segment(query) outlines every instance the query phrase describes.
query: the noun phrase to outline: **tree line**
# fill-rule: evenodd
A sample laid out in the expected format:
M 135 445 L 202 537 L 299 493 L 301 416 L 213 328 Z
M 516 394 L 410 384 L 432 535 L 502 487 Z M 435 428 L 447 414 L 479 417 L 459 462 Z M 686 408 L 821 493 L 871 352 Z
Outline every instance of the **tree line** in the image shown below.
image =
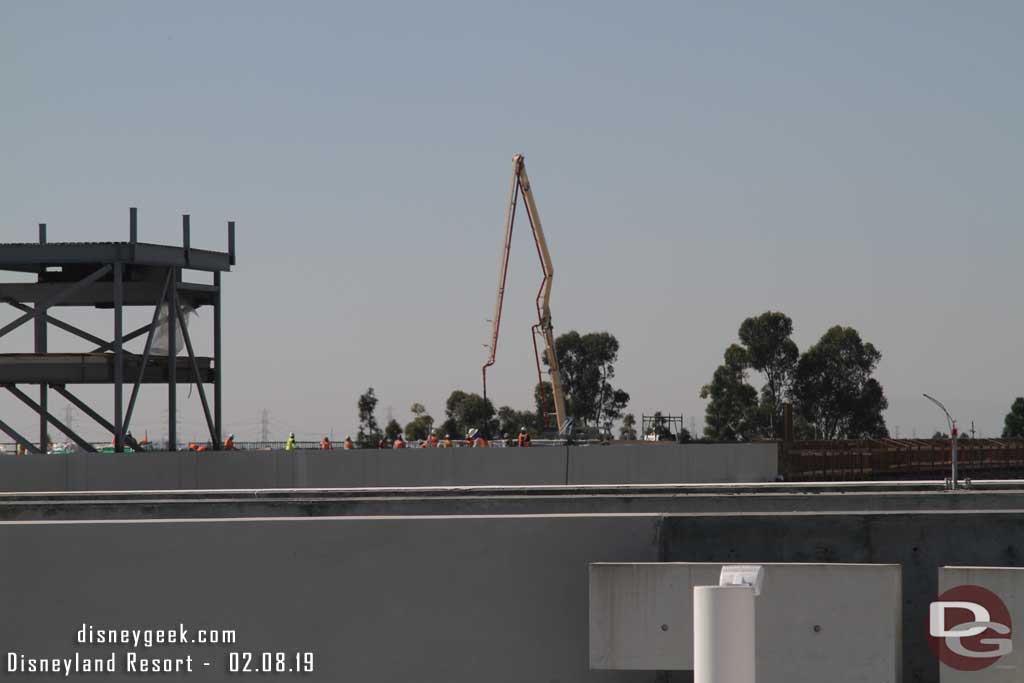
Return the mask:
M 819 340 L 801 353 L 792 338 L 793 320 L 783 313 L 770 311 L 744 320 L 738 329 L 738 341 L 725 350 L 723 363 L 716 369 L 710 382 L 702 387 L 699 395 L 708 401 L 705 417 L 705 436 L 712 439 L 730 441 L 762 437 L 777 438 L 781 436 L 783 403 L 790 402 L 794 408 L 794 431 L 797 438 L 841 439 L 846 438 L 877 438 L 889 435 L 882 413 L 889 405 L 882 386 L 872 375 L 883 355 L 873 344 L 864 341 L 856 329 L 837 325 L 826 330 Z M 760 392 L 747 380 L 751 373 L 758 373 L 764 380 Z
M 828 328 L 816 342 L 801 352 L 793 339 L 794 321 L 783 312 L 770 311 L 744 319 L 737 330 L 737 341 L 727 347 L 709 382 L 700 389 L 699 396 L 707 401 L 703 441 L 730 441 L 781 437 L 783 404 L 789 402 L 793 407 L 795 437 L 799 439 L 881 438 L 890 435 L 883 414 L 889 405 L 883 387 L 873 375 L 883 354 L 852 327 L 837 325 Z M 381 428 L 374 415 L 378 400 L 372 387 L 358 399 L 359 425 L 357 440 L 362 447 L 374 447 L 382 438 L 390 442 L 400 433 L 413 440 L 426 439 L 432 430 L 458 440 L 474 427 L 490 437 L 517 433 L 524 426 L 534 437 L 556 427 L 550 382 L 541 382 L 534 387 L 534 405 L 530 410 L 495 405 L 477 393 L 456 389 L 447 396 L 443 419 L 435 420 L 421 403 L 411 405 L 412 420 L 403 426 L 394 418 Z M 571 331 L 557 337 L 556 347 L 568 415 L 573 416 L 580 430 L 607 433 L 613 423 L 621 420 L 620 439 L 638 439 L 636 417 L 625 412 L 631 395 L 613 384 L 620 346 L 613 333 Z M 1024 437 L 1024 397 L 1017 397 L 1006 416 L 1003 437 Z M 655 413 L 654 431 L 668 433 Z M 689 441 L 692 435 L 685 429 L 674 438 Z M 760 390 L 750 380 L 760 378 Z
M 472 428 L 478 429 L 490 438 L 505 434 L 516 435 L 523 426 L 533 437 L 556 428 L 554 402 L 550 382 L 540 382 L 534 386 L 534 405 L 532 409 L 516 409 L 506 405 L 495 409 L 493 403 L 479 394 L 459 389 L 453 390 L 446 399 L 444 418 L 436 421 L 421 403 L 414 403 L 410 409 L 414 417 L 404 427 L 394 418 L 381 428 L 375 414 L 378 399 L 372 387 L 359 397 L 357 405 L 359 420 L 357 442 L 362 447 L 376 447 L 380 440 L 391 442 L 402 432 L 408 440 L 426 439 L 433 429 L 440 437 L 449 434 L 454 440 L 463 437 Z M 556 349 L 567 413 L 575 418 L 578 429 L 605 429 L 622 417 L 630 398 L 629 393 L 612 385 L 620 346 L 617 339 L 608 332 L 581 333 L 570 331 L 556 338 Z

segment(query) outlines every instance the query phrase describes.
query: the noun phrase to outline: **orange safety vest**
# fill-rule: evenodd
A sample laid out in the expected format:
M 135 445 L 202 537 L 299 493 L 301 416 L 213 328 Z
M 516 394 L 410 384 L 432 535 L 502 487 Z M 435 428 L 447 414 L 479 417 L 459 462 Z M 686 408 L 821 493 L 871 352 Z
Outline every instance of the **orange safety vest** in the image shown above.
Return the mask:
M 518 437 L 518 441 L 517 443 L 518 447 L 527 447 L 531 445 L 530 438 L 529 434 L 525 433 L 521 433 Z
M 227 450 L 233 450 L 235 449 L 235 445 L 233 439 L 229 438 L 225 440 L 224 445 L 224 449 Z
M 439 439 L 435 435 L 431 435 L 428 440 L 429 447 L 437 447 Z
M 323 439 L 320 444 L 320 449 L 323 450 L 328 450 L 332 448 L 331 443 L 328 439 Z
M 348 449 L 353 449 L 354 447 L 353 443 L 350 439 L 346 439 L 344 442 L 343 448 L 347 450 Z
M 443 442 L 443 446 L 441 447 L 447 448 L 451 448 L 453 445 L 451 440 L 446 438 Z
M 478 448 L 488 448 L 489 444 L 488 440 L 481 436 L 477 436 L 473 443 L 473 447 Z
M 199 452 L 204 452 L 207 450 L 207 446 L 205 444 L 201 446 L 200 446 L 196 449 L 198 453 Z
M 405 448 L 406 446 L 404 441 L 400 439 L 396 439 L 394 442 L 393 447 L 396 449 Z

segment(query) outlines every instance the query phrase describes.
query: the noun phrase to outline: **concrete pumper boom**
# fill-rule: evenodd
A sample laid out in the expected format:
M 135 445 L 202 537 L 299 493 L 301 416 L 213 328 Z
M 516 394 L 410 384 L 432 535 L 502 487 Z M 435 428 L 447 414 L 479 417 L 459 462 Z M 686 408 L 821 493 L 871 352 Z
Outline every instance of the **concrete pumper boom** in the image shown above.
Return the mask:
M 494 315 L 492 319 L 492 331 L 489 358 L 482 368 L 483 380 L 483 397 L 487 398 L 487 369 L 495 364 L 512 236 L 517 207 L 518 197 L 522 195 L 525 207 L 544 275 L 536 299 L 538 322 L 532 326 L 533 340 L 538 377 L 543 394 L 543 376 L 537 340 L 538 335 L 543 336 L 549 369 L 557 427 L 560 432 L 566 429 L 567 418 L 551 318 L 550 301 L 554 270 L 525 166 L 524 155 L 518 154 L 514 156 L 514 168 L 505 224 L 504 239 L 499 270 L 499 278 Z M 546 402 L 542 394 L 542 405 Z

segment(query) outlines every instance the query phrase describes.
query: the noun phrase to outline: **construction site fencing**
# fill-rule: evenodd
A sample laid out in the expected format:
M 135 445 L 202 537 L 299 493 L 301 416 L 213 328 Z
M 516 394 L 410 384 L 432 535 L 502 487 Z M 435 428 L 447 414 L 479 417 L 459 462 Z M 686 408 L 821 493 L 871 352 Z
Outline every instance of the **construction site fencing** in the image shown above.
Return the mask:
M 863 439 L 859 440 L 803 441 L 782 443 L 782 460 L 780 470 L 788 481 L 819 481 L 920 478 L 942 478 L 949 475 L 952 459 L 952 444 L 950 439 Z M 994 439 L 976 438 L 958 440 L 958 472 L 960 477 L 974 477 L 998 475 L 1017 475 L 1024 471 L 1024 439 Z

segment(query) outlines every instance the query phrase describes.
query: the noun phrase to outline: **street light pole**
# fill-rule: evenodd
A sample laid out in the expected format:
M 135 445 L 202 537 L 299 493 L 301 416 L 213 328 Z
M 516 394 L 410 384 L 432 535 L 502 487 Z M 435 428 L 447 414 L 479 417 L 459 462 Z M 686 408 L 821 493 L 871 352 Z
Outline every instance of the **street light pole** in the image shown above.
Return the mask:
M 958 453 L 957 451 L 958 437 L 956 422 L 942 403 L 933 397 L 923 392 L 923 396 L 938 406 L 944 413 L 947 418 L 952 442 L 951 482 L 951 489 L 956 491 L 958 479 L 957 467 L 958 463 Z

